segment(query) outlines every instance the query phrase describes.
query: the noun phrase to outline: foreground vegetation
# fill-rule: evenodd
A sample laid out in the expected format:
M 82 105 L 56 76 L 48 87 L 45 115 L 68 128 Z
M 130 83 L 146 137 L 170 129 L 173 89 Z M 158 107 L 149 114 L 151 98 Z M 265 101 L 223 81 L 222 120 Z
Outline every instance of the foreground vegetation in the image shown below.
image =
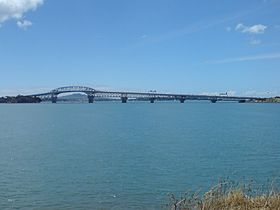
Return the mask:
M 235 186 L 231 183 L 227 182 L 222 182 L 213 188 L 203 195 L 197 192 L 188 192 L 183 195 L 179 200 L 174 195 L 170 195 L 170 201 L 167 209 L 176 210 L 280 210 L 280 192 L 271 186 L 269 190 L 252 189 L 254 188 L 250 185 L 244 186 Z

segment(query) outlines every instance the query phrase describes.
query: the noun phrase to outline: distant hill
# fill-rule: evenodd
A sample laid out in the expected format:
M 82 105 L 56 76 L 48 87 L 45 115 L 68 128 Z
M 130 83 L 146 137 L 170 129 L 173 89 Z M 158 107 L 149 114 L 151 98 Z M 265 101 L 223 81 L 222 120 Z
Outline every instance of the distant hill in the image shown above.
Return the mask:
M 88 98 L 86 94 L 76 93 L 73 94 L 61 96 L 58 97 L 58 101 L 71 101 L 84 102 L 88 102 Z M 105 98 L 95 97 L 94 101 L 110 101 L 121 100 L 119 99 Z
M 61 96 L 58 97 L 58 101 L 88 101 L 87 95 L 79 93 L 75 93 L 73 94 Z

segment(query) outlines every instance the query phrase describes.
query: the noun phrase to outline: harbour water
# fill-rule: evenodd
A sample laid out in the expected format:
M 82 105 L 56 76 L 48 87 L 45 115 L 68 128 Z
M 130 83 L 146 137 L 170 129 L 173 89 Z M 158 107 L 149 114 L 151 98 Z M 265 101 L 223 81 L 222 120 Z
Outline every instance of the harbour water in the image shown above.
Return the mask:
M 280 174 L 280 104 L 254 104 L 189 102 L 182 104 L 175 102 L 157 102 L 153 104 L 146 102 L 129 102 L 125 105 L 118 102 L 99 102 L 92 104 L 12 104 L 0 105 L 0 209 L 38 209 L 42 210 L 63 209 L 160 209 L 168 200 L 167 194 L 171 192 L 178 195 L 189 189 L 204 191 L 217 182 L 221 178 L 228 178 L 238 181 L 252 178 L 259 183 L 265 183 L 269 179 L 279 178 Z

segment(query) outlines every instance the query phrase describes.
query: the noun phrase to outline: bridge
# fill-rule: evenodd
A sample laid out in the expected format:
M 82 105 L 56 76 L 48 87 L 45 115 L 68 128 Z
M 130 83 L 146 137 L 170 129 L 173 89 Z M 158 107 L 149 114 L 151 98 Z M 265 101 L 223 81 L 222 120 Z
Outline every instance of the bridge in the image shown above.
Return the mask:
M 244 103 L 250 101 L 258 100 L 262 100 L 264 98 L 254 97 L 240 97 L 236 96 L 218 95 L 205 95 L 183 94 L 159 93 L 154 91 L 146 92 L 137 92 L 115 91 L 107 91 L 97 90 L 90 87 L 80 86 L 67 86 L 65 87 L 61 87 L 54 89 L 49 92 L 42 93 L 29 95 L 27 96 L 39 97 L 45 100 L 49 100 L 53 103 L 56 103 L 59 94 L 68 93 L 76 93 L 74 92 L 84 93 L 87 95 L 89 103 L 93 103 L 96 97 L 103 98 L 115 98 L 113 99 L 119 98 L 122 103 L 127 103 L 128 99 L 143 100 L 147 100 L 151 102 L 149 103 L 154 103 L 157 99 L 158 101 L 169 100 L 176 100 L 183 104 L 187 100 L 205 100 L 210 101 L 215 104 L 218 101 L 235 101 L 240 103 Z

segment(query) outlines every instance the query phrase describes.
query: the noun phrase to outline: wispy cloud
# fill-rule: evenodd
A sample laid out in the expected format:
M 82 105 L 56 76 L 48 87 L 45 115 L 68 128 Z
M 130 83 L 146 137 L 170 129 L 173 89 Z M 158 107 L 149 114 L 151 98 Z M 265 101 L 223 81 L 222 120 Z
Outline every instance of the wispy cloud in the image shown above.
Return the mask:
M 261 40 L 259 39 L 252 39 L 250 42 L 251 45 L 257 45 L 261 44 Z
M 254 90 L 248 90 L 239 94 L 241 95 L 239 96 L 248 96 L 263 97 L 272 97 L 279 96 L 280 94 L 280 92 L 279 91 L 271 90 L 262 91 Z
M 140 47 L 146 44 L 150 44 L 163 42 L 179 38 L 184 37 L 188 35 L 200 32 L 205 31 L 214 27 L 229 23 L 233 21 L 241 18 L 248 17 L 265 9 L 265 8 L 266 7 L 262 6 L 253 9 L 240 12 L 240 11 L 231 14 L 226 16 L 214 18 L 212 19 L 210 18 L 195 22 L 182 28 L 179 28 L 174 30 L 166 31 L 165 33 L 154 35 L 150 34 L 146 37 L 141 39 L 141 42 L 135 43 L 131 45 L 130 45 L 126 48 L 133 48 Z M 234 27 L 229 26 L 224 29 L 229 32 L 234 30 Z
M 32 22 L 27 20 L 21 20 L 17 21 L 17 23 L 18 27 L 24 29 L 28 29 L 26 28 L 32 25 Z
M 241 62 L 250 61 L 263 60 L 276 59 L 280 59 L 280 53 L 272 53 L 270 54 L 266 54 L 251 56 L 247 56 L 234 58 L 230 58 L 218 60 L 212 60 L 206 61 L 206 63 L 211 64 L 219 64 L 228 63 Z
M 241 91 L 229 90 L 224 92 L 220 92 L 216 91 L 217 92 L 207 92 L 207 91 L 199 93 L 200 94 L 204 95 L 208 95 L 217 96 L 223 94 L 223 95 L 227 94 L 227 96 L 238 96 L 255 97 L 271 97 L 280 96 L 280 92 L 279 91 L 271 90 L 255 90 L 251 89 L 249 90 Z
M 243 18 L 251 15 L 257 13 L 266 8 L 265 6 L 263 6 L 247 11 L 240 12 L 233 14 L 232 14 L 226 17 L 221 17 L 214 19 L 210 20 L 208 19 L 204 21 L 195 23 L 184 28 L 168 32 L 159 36 L 159 37 L 148 39 L 146 40 L 153 42 L 159 42 L 168 40 L 184 36 L 190 34 L 200 32 L 211 28 L 220 25 L 233 21 L 237 19 Z M 267 28 L 267 26 L 260 24 L 255 25 L 251 26 L 246 26 L 241 23 L 244 28 L 243 27 L 244 32 L 251 33 L 263 33 Z M 226 31 L 230 31 L 235 29 L 229 26 L 230 27 L 226 27 Z
M 247 26 L 242 23 L 240 23 L 236 25 L 235 29 L 236 31 L 240 31 L 242 33 L 260 34 L 264 33 L 267 28 L 268 27 L 262 24 L 258 24 L 250 26 Z
M 237 92 L 234 90 L 230 90 L 223 92 L 224 91 L 216 92 L 218 91 L 214 92 L 209 92 L 207 91 L 199 93 L 199 94 L 204 95 L 209 95 L 213 96 L 224 95 L 231 96 L 235 96 Z
M 146 36 L 148 35 L 144 34 L 140 37 L 143 41 L 141 43 L 133 44 L 135 45 L 129 47 L 136 47 L 144 45 L 142 44 L 153 43 L 158 43 L 167 41 L 183 37 L 191 34 L 200 32 L 223 24 L 234 20 L 246 15 L 250 12 L 246 12 L 248 13 L 242 13 L 236 14 L 226 17 L 222 17 L 215 19 L 210 20 L 212 21 L 206 20 L 204 20 L 193 23 L 183 28 L 180 28 L 176 30 L 168 31 L 164 33 L 157 35 L 152 36 L 152 35 Z M 231 30 L 231 28 L 229 29 L 226 28 L 226 30 Z
M 27 27 L 32 25 L 31 21 L 25 20 L 24 19 L 24 14 L 29 11 L 36 10 L 38 6 L 42 5 L 44 1 L 45 0 L 0 0 L 0 24 L 1 24 L 11 19 L 16 20 L 17 22 L 18 27 L 25 29 Z
M 150 40 L 148 41 L 155 42 L 160 42 L 170 40 L 181 37 L 191 34 L 203 31 L 221 25 L 239 18 L 245 15 L 246 14 L 240 13 L 242 14 L 237 14 L 226 17 L 222 17 L 215 19 L 210 20 L 212 21 L 206 20 L 194 23 L 190 25 L 183 28 L 165 33 L 160 35 L 160 36 L 148 39 Z M 230 28 L 226 28 L 226 30 L 230 31 L 232 29 Z

